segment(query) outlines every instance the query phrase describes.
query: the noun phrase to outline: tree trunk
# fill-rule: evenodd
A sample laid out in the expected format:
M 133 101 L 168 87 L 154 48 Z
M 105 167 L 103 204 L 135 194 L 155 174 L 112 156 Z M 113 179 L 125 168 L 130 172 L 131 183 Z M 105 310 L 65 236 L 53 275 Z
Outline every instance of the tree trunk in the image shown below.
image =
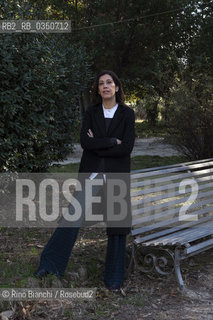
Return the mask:
M 91 103 L 90 100 L 90 92 L 89 88 L 86 88 L 82 93 L 81 91 L 80 100 L 79 98 L 80 105 L 81 119 L 82 119 L 84 114 L 86 110 L 90 104 Z

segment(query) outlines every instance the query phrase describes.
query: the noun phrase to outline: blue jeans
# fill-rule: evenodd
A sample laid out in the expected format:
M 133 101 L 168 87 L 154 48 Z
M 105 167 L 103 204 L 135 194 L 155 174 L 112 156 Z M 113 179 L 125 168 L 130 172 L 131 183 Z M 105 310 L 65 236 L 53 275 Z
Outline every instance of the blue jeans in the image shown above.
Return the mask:
M 60 224 L 56 229 L 45 247 L 41 255 L 40 265 L 39 267 L 40 269 L 44 268 L 46 270 L 50 273 L 59 276 L 63 276 L 66 268 L 74 245 L 77 238 L 81 223 L 82 223 L 82 218 L 81 221 L 76 224 L 72 223 L 71 222 L 69 226 L 63 219 Z M 104 281 L 107 287 L 114 287 L 116 288 L 121 286 L 123 282 L 125 271 L 126 239 L 126 235 L 108 235 L 108 239 L 106 255 L 104 277 Z M 84 192 L 75 192 L 75 197 L 82 205 L 82 209 L 85 213 L 84 200 Z M 95 189 L 95 193 L 96 195 L 100 192 L 101 186 L 97 186 Z M 73 207 L 71 205 L 69 208 L 70 214 L 72 214 Z

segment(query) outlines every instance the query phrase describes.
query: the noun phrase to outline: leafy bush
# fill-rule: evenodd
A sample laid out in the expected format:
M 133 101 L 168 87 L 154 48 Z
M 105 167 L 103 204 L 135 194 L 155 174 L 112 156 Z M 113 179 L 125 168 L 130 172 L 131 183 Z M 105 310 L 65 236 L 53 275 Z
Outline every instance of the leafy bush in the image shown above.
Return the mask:
M 67 35 L 55 34 L 46 35 L 38 34 L 0 34 L 1 83 L 0 94 L 0 143 L 1 147 L 0 162 L 0 171 L 42 171 L 46 170 L 52 161 L 62 160 L 72 148 L 72 136 L 80 117 L 79 104 L 79 93 L 87 84 L 87 80 L 90 80 L 88 57 L 83 47 L 78 47 L 70 43 Z
M 171 103 L 170 104 L 170 108 L 168 126 L 170 127 L 169 134 L 167 138 L 168 142 L 171 143 L 179 150 L 191 160 L 209 158 L 213 157 L 213 120 L 212 97 L 211 89 L 212 77 L 205 75 L 199 75 L 198 79 L 194 78 L 189 81 L 180 81 L 177 87 L 173 90 Z

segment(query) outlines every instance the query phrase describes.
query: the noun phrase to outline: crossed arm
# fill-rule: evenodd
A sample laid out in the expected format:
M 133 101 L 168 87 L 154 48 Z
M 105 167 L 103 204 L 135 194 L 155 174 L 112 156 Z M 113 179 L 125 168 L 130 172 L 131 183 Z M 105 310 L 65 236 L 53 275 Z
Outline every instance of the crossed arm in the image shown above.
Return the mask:
M 103 138 L 95 138 L 90 128 L 92 127 L 91 119 L 89 114 L 86 111 L 83 121 L 80 135 L 80 139 L 81 145 L 83 149 L 91 150 L 104 149 L 109 148 L 117 144 L 116 138 L 105 137 Z
M 92 126 L 89 114 L 86 113 L 83 122 L 81 132 L 81 146 L 85 149 L 92 150 L 101 157 L 121 157 L 130 154 L 132 150 L 134 145 L 135 135 L 135 120 L 134 111 L 130 110 L 127 118 L 126 116 L 126 127 L 125 132 L 123 136 L 122 141 L 116 138 L 104 137 L 106 138 L 95 138 L 91 129 Z

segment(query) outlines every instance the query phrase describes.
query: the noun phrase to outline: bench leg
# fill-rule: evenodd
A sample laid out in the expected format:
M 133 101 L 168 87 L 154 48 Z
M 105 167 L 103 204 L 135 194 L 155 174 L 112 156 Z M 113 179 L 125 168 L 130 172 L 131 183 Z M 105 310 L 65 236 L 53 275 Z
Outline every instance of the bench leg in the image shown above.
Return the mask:
M 176 248 L 175 251 L 175 262 L 174 260 L 175 273 L 181 289 L 182 291 L 184 288 L 184 283 L 181 272 L 180 265 L 181 258 L 180 257 L 180 250 Z
M 152 272 L 154 268 L 159 274 L 163 275 L 167 275 L 172 273 L 175 271 L 176 276 L 181 289 L 182 291 L 184 288 L 184 283 L 181 272 L 180 266 L 181 258 L 180 249 L 178 248 L 175 249 L 175 252 L 169 251 L 171 250 L 166 250 L 161 248 L 160 250 L 162 250 L 168 254 L 173 260 L 173 267 L 171 271 L 166 271 L 166 272 L 162 270 L 162 267 L 165 267 L 167 264 L 167 260 L 164 256 L 158 257 L 157 257 L 153 254 L 150 253 L 145 256 L 144 259 L 148 264 L 152 264 L 150 263 L 153 262 L 153 264 L 150 269 L 147 270 L 143 268 L 141 268 L 142 271 L 146 273 Z M 127 270 L 127 276 L 128 276 L 133 264 L 135 264 L 135 258 L 136 246 L 133 242 L 132 247 L 131 259 Z M 159 251 L 159 247 L 157 250 Z M 161 262 L 160 264 L 159 266 L 159 262 Z

